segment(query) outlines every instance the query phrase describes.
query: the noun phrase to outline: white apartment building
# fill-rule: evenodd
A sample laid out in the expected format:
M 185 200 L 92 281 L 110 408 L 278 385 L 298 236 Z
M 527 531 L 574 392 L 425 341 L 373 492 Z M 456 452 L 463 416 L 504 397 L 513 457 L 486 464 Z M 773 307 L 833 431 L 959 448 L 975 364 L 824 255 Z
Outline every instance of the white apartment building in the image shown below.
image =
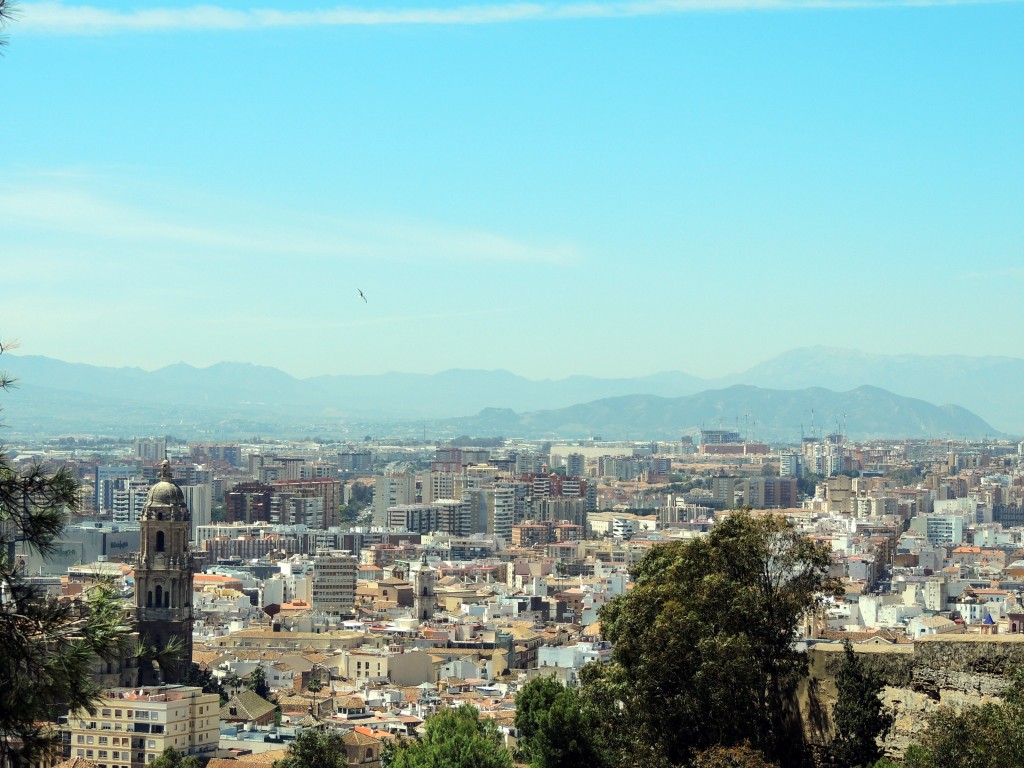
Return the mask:
M 195 541 L 198 526 L 210 524 L 212 515 L 212 487 L 209 483 L 200 485 L 180 486 L 184 496 L 186 504 L 190 512 L 191 529 L 190 538 Z
M 277 492 L 271 499 L 270 523 L 284 525 L 303 525 L 313 529 L 323 528 L 325 523 L 324 498 L 303 493 Z
M 147 498 L 151 485 L 148 481 L 135 479 L 124 479 L 118 481 L 112 492 L 112 519 L 114 523 L 120 524 L 135 523 L 140 519 L 142 508 Z

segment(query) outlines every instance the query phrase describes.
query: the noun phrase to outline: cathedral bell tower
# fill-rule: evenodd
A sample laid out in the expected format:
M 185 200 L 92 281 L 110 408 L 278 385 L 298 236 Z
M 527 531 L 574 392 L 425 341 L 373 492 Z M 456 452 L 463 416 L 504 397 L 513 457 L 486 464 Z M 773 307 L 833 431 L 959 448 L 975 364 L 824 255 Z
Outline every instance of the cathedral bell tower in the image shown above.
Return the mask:
M 162 465 L 160 479 L 150 490 L 140 517 L 141 554 L 135 572 L 135 598 L 137 627 L 141 641 L 147 649 L 155 649 L 160 665 L 144 660 L 140 665 L 140 684 L 182 683 L 190 670 L 192 654 L 192 609 L 193 561 L 189 549 L 190 513 L 181 490 L 172 480 L 169 462 L 165 460 Z M 171 642 L 179 646 L 179 652 L 159 659 Z
M 436 571 L 428 565 L 425 550 L 418 566 L 413 566 L 411 580 L 414 592 L 414 618 L 420 621 L 430 620 L 434 615 L 436 576 Z

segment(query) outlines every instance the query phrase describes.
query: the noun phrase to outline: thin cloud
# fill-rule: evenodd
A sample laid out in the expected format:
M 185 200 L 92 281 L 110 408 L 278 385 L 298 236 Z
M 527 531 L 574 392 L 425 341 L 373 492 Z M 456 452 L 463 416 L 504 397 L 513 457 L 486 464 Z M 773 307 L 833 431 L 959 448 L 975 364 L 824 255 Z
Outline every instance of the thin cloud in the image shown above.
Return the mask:
M 248 31 L 292 28 L 416 25 L 457 26 L 505 24 L 514 22 L 629 18 L 713 12 L 874 9 L 940 7 L 1002 4 L 1019 4 L 1022 0 L 649 0 L 636 2 L 512 3 L 490 5 L 465 5 L 448 8 L 370 9 L 346 7 L 319 10 L 233 9 L 201 4 L 190 8 L 159 8 L 123 10 L 57 3 L 26 3 L 20 6 L 19 30 L 56 35 L 86 35 L 151 32 Z
M 251 216 L 242 220 L 228 212 L 232 205 L 221 206 L 211 214 L 175 210 L 168 203 L 144 207 L 124 201 L 121 196 L 104 195 L 48 180 L 52 183 L 15 184 L 11 190 L 0 194 L 0 227 L 10 241 L 25 238 L 37 248 L 41 231 L 54 258 L 59 258 L 58 236 L 78 249 L 89 246 L 102 251 L 108 260 L 118 253 L 130 261 L 134 252 L 155 253 L 189 251 L 200 253 L 217 252 L 221 260 L 257 255 L 272 256 L 287 254 L 326 259 L 372 260 L 399 263 L 472 263 L 571 264 L 581 260 L 580 250 L 572 243 L 538 243 L 519 240 L 503 234 L 400 218 L 358 219 L 339 217 L 304 218 L 298 213 L 280 215 L 280 224 L 253 225 Z
M 980 280 L 1003 279 L 1011 279 L 1024 278 L 1024 267 L 1012 267 L 1001 269 L 963 273 L 958 277 L 962 280 Z

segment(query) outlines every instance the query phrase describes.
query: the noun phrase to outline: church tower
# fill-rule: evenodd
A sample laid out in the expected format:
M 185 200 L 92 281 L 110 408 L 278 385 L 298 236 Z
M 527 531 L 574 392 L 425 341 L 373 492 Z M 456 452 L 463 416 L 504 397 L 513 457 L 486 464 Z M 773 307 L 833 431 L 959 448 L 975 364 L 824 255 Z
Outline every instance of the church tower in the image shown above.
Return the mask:
M 192 609 L 193 561 L 189 550 L 190 514 L 182 491 L 172 480 L 169 462 L 165 460 L 162 465 L 160 480 L 150 489 L 140 517 L 141 554 L 135 573 L 135 597 L 137 625 L 141 643 L 161 654 L 172 640 L 180 645 L 180 652 L 162 660 L 160 667 L 146 661 L 140 664 L 140 684 L 183 683 L 190 668 L 192 655 Z
M 412 569 L 411 579 L 414 592 L 414 616 L 417 621 L 424 621 L 431 619 L 434 615 L 436 575 L 436 571 L 428 565 L 425 551 L 420 563 Z

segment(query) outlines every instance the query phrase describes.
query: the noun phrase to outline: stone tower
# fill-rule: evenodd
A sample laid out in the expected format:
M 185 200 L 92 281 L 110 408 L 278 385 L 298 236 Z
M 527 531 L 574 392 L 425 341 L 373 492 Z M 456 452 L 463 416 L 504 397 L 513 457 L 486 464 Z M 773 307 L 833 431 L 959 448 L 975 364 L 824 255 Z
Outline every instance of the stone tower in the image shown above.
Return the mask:
M 425 551 L 421 562 L 412 568 L 411 578 L 414 594 L 414 616 L 416 620 L 423 621 L 431 619 L 434 615 L 436 571 L 428 565 Z
M 135 573 L 137 627 L 141 643 L 161 654 L 173 639 L 180 647 L 180 652 L 161 659 L 159 665 L 144 660 L 140 665 L 139 680 L 140 685 L 183 682 L 190 668 L 192 653 L 192 606 L 193 562 L 189 549 L 190 513 L 181 490 L 172 480 L 169 463 L 166 459 L 162 465 L 160 480 L 150 489 L 140 517 L 141 554 Z

